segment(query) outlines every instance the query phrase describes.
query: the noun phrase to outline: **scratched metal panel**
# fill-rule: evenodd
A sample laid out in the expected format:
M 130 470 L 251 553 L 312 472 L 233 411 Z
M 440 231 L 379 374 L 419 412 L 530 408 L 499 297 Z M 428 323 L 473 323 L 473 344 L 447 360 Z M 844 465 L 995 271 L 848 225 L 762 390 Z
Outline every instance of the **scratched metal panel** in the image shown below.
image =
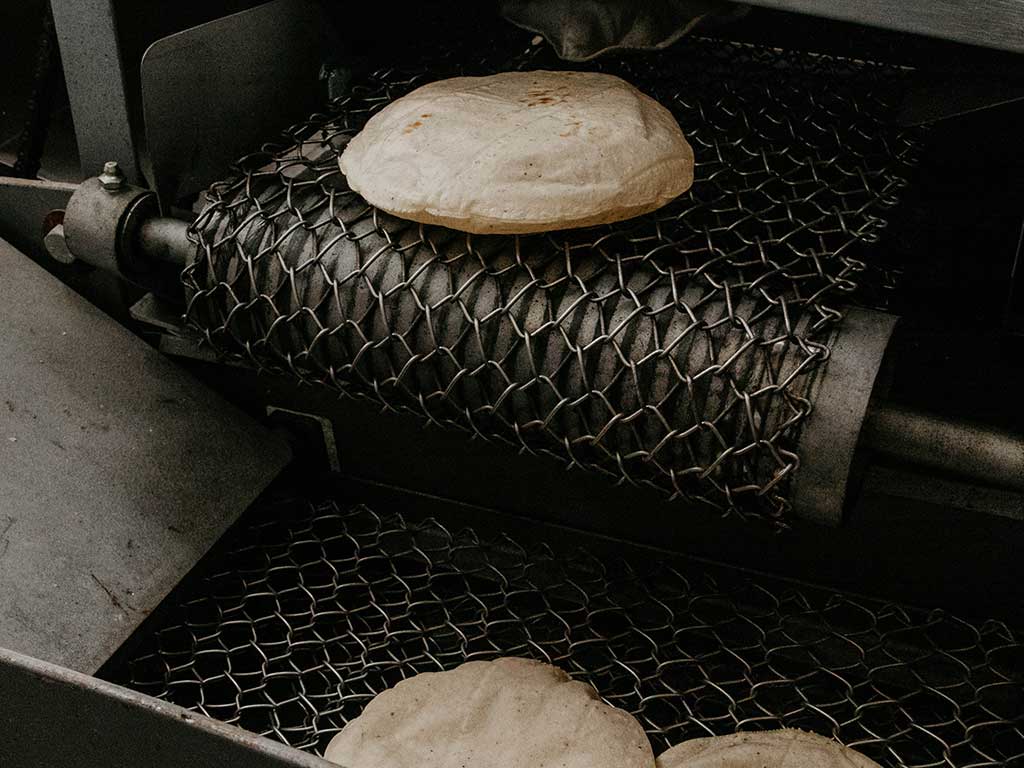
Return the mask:
M 238 766 L 249 768 L 328 768 L 332 765 L 317 757 L 190 712 L 180 707 L 56 666 L 0 649 L 0 702 L 18 702 L 17 707 L 5 707 L 0 722 L 0 764 L 6 768 L 136 768 L 143 765 L 147 768 L 220 768 Z
M 233 407 L 0 239 L 0 645 L 83 672 L 94 672 L 207 550 L 289 460 L 289 449 L 280 439 Z

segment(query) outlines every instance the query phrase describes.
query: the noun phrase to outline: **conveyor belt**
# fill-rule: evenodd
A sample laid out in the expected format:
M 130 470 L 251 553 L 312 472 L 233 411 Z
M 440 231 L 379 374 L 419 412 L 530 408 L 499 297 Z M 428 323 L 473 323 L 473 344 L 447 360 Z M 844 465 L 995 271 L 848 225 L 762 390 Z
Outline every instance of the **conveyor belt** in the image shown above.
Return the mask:
M 417 672 L 451 668 L 467 659 L 516 654 L 549 661 L 592 683 L 608 702 L 632 712 L 645 727 L 656 752 L 685 738 L 794 725 L 838 738 L 886 766 L 972 768 L 1024 763 L 1024 634 L 998 621 L 970 622 L 937 610 L 920 610 L 796 584 L 598 539 L 535 526 L 507 535 L 488 533 L 485 519 L 471 530 L 333 501 L 284 498 L 252 511 L 207 563 L 189 589 L 174 595 L 164 614 L 126 661 L 106 674 L 130 687 L 302 748 L 321 752 L 330 738 L 378 692 Z
M 903 73 L 894 67 L 695 38 L 665 53 L 608 60 L 600 68 L 621 75 L 672 109 L 696 150 L 697 180 L 689 193 L 654 214 L 616 225 L 523 237 L 479 237 L 404 222 L 372 208 L 347 188 L 336 162 L 347 141 L 376 110 L 419 85 L 446 75 L 560 66 L 536 48 L 498 46 L 486 62 L 425 61 L 413 71 L 381 70 L 353 85 L 350 94 L 290 132 L 285 143 L 244 159 L 232 178 L 214 185 L 195 229 L 197 260 L 185 270 L 189 323 L 216 349 L 428 419 L 601 472 L 623 482 L 647 485 L 733 511 L 784 519 L 790 507 L 789 484 L 800 463 L 799 437 L 842 310 L 850 302 L 882 304 L 894 267 L 878 244 L 918 146 L 917 134 L 887 127 L 884 120 Z

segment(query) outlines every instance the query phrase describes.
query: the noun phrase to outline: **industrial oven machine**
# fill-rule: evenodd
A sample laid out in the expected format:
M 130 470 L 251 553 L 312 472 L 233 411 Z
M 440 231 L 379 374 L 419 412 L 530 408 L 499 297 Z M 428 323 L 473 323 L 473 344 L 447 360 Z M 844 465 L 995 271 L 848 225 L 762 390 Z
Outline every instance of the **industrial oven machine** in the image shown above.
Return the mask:
M 325 744 L 379 692 L 414 674 L 511 654 L 556 663 L 640 720 L 656 752 L 688 738 L 786 726 L 819 732 L 893 768 L 1024 766 L 1024 2 L 761 0 L 715 12 L 671 45 L 563 62 L 545 36 L 509 23 L 506 3 L 354 4 L 324 0 L 165 2 L 50 0 L 4 10 L 5 97 L 0 158 L 0 766 L 321 766 Z M 368 118 L 395 99 L 438 78 L 531 69 L 589 69 L 619 75 L 669 108 L 696 151 L 695 185 L 665 208 L 629 221 L 563 232 L 480 236 L 405 221 L 374 208 L 348 187 L 337 158 Z

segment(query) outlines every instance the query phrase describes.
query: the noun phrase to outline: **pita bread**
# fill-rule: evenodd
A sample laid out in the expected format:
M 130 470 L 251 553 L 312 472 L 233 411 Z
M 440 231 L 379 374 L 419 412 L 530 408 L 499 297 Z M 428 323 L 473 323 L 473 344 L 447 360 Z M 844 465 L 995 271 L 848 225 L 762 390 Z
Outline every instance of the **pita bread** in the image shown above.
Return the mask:
M 641 726 L 630 714 L 602 703 L 591 686 L 571 680 L 563 671 L 546 664 L 521 658 L 504 658 L 493 661 L 471 661 L 449 672 L 425 673 L 409 678 L 374 698 L 360 715 L 331 740 L 324 758 L 350 768 L 537 768 L 541 766 L 572 768 L 654 768 L 653 752 Z
M 880 768 L 875 762 L 855 751 L 822 736 L 795 729 L 783 729 L 771 731 L 737 733 L 725 736 L 693 739 L 682 743 L 661 754 L 657 760 L 657 768 Z
M 377 208 L 414 221 L 441 225 L 473 233 L 523 234 L 615 222 L 657 209 L 686 191 L 693 182 L 694 153 L 669 110 L 618 77 L 600 73 L 534 71 L 449 79 L 428 84 L 386 106 L 349 142 L 338 162 L 351 187 Z

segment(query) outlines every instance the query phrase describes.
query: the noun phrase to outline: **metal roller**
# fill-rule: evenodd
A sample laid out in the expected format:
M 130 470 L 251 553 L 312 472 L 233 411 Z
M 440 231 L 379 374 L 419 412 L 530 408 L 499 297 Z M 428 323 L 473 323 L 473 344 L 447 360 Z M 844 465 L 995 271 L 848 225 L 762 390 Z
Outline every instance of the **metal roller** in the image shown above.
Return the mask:
M 238 175 L 214 186 L 188 240 L 185 224 L 138 214 L 146 193 L 89 183 L 72 199 L 65 222 L 71 252 L 89 251 L 95 222 L 112 224 L 95 237 L 103 262 L 139 279 L 146 269 L 183 268 L 187 322 L 219 350 L 425 418 L 600 472 L 621 482 L 646 485 L 742 514 L 782 519 L 791 514 L 830 525 L 840 522 L 867 448 L 998 482 L 1020 465 L 1002 460 L 1020 449 L 1011 435 L 992 436 L 990 460 L 965 461 L 962 447 L 933 456 L 929 447 L 936 423 L 917 418 L 907 440 L 892 439 L 910 417 L 878 405 L 876 382 L 896 319 L 885 313 L 843 307 L 872 273 L 858 257 L 885 222 L 872 212 L 894 204 L 909 140 L 862 108 L 827 127 L 795 118 L 818 109 L 795 90 L 773 95 L 770 105 L 794 121 L 790 134 L 766 134 L 736 117 L 744 99 L 763 98 L 764 78 L 737 79 L 731 100 L 718 98 L 721 80 L 693 81 L 686 101 L 650 72 L 625 73 L 660 98 L 688 128 L 697 154 L 698 180 L 688 194 L 656 213 L 617 225 L 523 237 L 475 236 L 407 222 L 373 208 L 348 188 L 336 162 L 347 141 L 373 110 L 418 82 L 391 71 L 292 133 L 296 143 L 241 160 Z M 859 96 L 847 92 L 833 107 L 848 110 Z M 698 77 L 693 61 L 671 68 Z
M 694 386 L 685 397 L 673 397 L 673 366 L 681 363 L 700 371 L 706 356 L 691 329 L 696 321 L 685 312 L 674 312 L 666 322 L 634 323 L 621 346 L 606 345 L 590 371 L 578 359 L 566 362 L 561 341 L 571 337 L 570 349 L 581 358 L 608 333 L 646 311 L 620 291 L 609 320 L 598 310 L 598 297 L 616 292 L 616 279 L 606 273 L 589 293 L 568 279 L 560 302 L 548 320 L 542 290 L 519 278 L 507 292 L 520 297 L 518 312 L 467 347 L 465 401 L 471 410 L 488 409 L 487 403 L 509 398 L 514 428 L 525 430 L 545 424 L 545 413 L 563 410 L 555 419 L 572 441 L 584 442 L 593 437 L 592 423 L 602 423 L 611 404 L 638 416 L 625 426 L 626 439 L 640 444 L 663 440 L 665 420 L 677 425 L 701 424 L 703 412 L 713 419 L 729 398 L 724 386 Z M 829 363 L 810 390 L 815 404 L 796 444 L 801 463 L 790 488 L 792 502 L 801 517 L 828 524 L 840 522 L 869 451 L 885 458 L 1007 488 L 1024 489 L 1024 442 L 1011 433 L 913 411 L 880 401 L 877 383 L 898 317 L 854 308 L 830 342 Z M 464 337 L 471 328 L 502 310 L 500 281 L 493 275 L 437 265 L 429 254 L 420 254 L 409 266 L 426 287 L 427 304 L 437 304 L 435 325 L 415 336 L 424 360 L 434 359 L 441 367 L 452 362 L 450 341 Z M 183 269 L 193 256 L 184 221 L 138 215 L 133 199 L 112 197 L 107 206 L 128 211 L 112 231 L 136 264 L 171 264 Z M 378 281 L 377 295 L 400 295 L 404 270 L 400 259 L 377 259 L 365 277 Z M 518 373 L 546 368 L 556 372 L 532 399 L 515 379 L 494 373 L 510 355 L 517 356 Z M 373 330 L 381 338 L 413 331 L 419 317 L 419 303 L 408 293 L 393 313 L 395 323 L 391 332 L 378 316 Z M 371 309 L 373 292 L 356 290 L 329 320 L 343 326 Z M 349 239 L 336 242 L 331 268 L 342 274 L 356 270 L 360 251 Z M 715 324 L 724 308 L 707 302 L 695 285 L 681 296 L 683 306 L 701 306 L 703 324 Z M 368 339 L 362 345 L 335 350 L 334 354 L 377 357 L 376 366 L 400 364 Z M 315 325 L 303 330 L 292 324 L 292 342 L 298 347 L 332 343 Z M 546 327 L 557 328 L 543 344 L 516 350 L 516 326 L 536 336 Z M 298 299 L 301 306 L 330 280 L 319 270 L 311 275 Z M 418 367 L 415 385 L 423 391 L 440 386 L 430 366 Z M 764 374 L 764 358 L 755 356 L 736 379 L 761 379 Z M 462 308 L 444 299 L 453 295 L 453 285 L 469 286 L 462 292 L 475 317 L 467 319 Z M 644 403 L 674 403 L 672 412 L 645 419 Z M 713 431 L 706 431 L 698 449 L 711 456 L 715 450 Z M 81 205 L 69 205 L 71 232 L 81 227 Z M 652 306 L 667 300 L 668 287 L 651 293 Z M 637 367 L 656 358 L 648 375 L 636 376 Z M 501 253 L 494 249 L 480 256 L 501 263 Z M 585 392 L 608 391 L 609 398 L 588 398 Z M 633 276 L 633 292 L 642 287 L 643 276 Z M 314 259 L 306 240 L 297 249 Z M 670 459 L 683 462 L 687 457 L 677 450 Z M 87 182 L 83 196 L 97 198 Z M 118 266 L 110 251 L 105 266 Z M 375 242 L 381 252 L 389 251 L 385 242 Z M 111 214 L 92 221 L 113 222 Z M 778 422 L 782 415 L 772 412 L 769 419 Z M 257 280 L 273 279 L 262 272 Z M 95 242 L 102 237 L 93 227 Z
M 195 224 L 196 258 L 184 269 L 188 322 L 217 348 L 423 417 L 597 471 L 621 482 L 647 485 L 743 514 L 784 519 L 795 506 L 805 516 L 836 522 L 842 503 L 818 511 L 790 486 L 805 463 L 802 440 L 846 299 L 865 267 L 858 250 L 885 222 L 875 212 L 891 205 L 912 140 L 900 134 L 880 135 L 881 124 L 856 93 L 837 94 L 832 109 L 848 118 L 827 126 L 801 117 L 821 113 L 798 88 L 777 93 L 756 60 L 723 74 L 716 53 L 698 43 L 664 69 L 687 81 L 685 101 L 674 81 L 645 70 L 617 72 L 655 96 L 678 116 L 696 150 L 699 180 L 686 196 L 654 214 L 614 226 L 526 237 L 476 237 L 408 223 L 370 207 L 347 187 L 336 162 L 345 144 L 374 110 L 418 84 L 420 76 L 391 70 L 356 86 L 334 111 L 293 129 L 291 144 L 242 160 L 238 175 L 211 188 L 209 205 Z M 784 116 L 790 131 L 762 131 L 739 116 L 753 99 Z M 819 78 L 817 64 L 793 60 L 794 69 Z M 842 163 L 832 162 L 837 146 L 847 153 Z M 481 73 L 445 71 L 441 62 L 434 75 Z M 722 98 L 722 77 L 729 78 L 728 98 Z

